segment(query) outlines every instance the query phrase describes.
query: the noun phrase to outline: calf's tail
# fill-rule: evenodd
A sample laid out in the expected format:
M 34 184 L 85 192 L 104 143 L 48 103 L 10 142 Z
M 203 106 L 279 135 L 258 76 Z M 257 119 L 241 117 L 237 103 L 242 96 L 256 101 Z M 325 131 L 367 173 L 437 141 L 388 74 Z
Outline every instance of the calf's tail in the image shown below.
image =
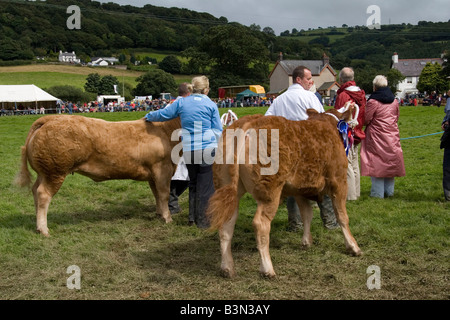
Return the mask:
M 216 190 L 209 200 L 209 205 L 207 211 L 208 216 L 210 221 L 210 229 L 215 230 L 220 229 L 225 223 L 231 219 L 235 211 L 238 206 L 238 199 L 237 194 L 239 175 L 239 166 L 236 164 L 230 165 L 229 172 L 232 176 L 232 182 Z
M 21 149 L 21 164 L 19 173 L 15 176 L 14 184 L 20 187 L 30 187 L 32 181 L 32 177 L 28 167 L 28 161 L 27 157 L 26 146 L 22 146 Z
M 32 176 L 29 170 L 28 166 L 28 162 L 27 147 L 31 138 L 37 130 L 43 126 L 47 122 L 53 118 L 46 116 L 48 117 L 43 117 L 35 121 L 30 129 L 24 146 L 21 147 L 21 163 L 20 170 L 16 176 L 13 183 L 20 187 L 30 187 L 32 182 Z
M 245 139 L 238 139 L 237 145 L 233 155 L 234 161 L 232 164 L 221 164 L 227 166 L 227 170 L 222 170 L 220 173 L 228 176 L 230 178 L 222 180 L 230 180 L 230 183 L 216 190 L 210 199 L 207 212 L 211 225 L 210 229 L 213 230 L 219 229 L 232 218 L 239 204 L 238 194 L 239 178 L 239 157 L 245 147 Z M 224 133 L 221 139 L 222 139 L 224 145 L 227 140 Z M 226 150 L 233 150 L 231 147 L 224 146 Z

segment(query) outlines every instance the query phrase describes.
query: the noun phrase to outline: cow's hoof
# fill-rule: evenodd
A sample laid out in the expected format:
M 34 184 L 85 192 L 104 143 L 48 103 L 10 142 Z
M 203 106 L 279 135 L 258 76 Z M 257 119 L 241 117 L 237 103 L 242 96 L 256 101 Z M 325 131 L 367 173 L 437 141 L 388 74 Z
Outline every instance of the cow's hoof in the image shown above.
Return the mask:
M 171 223 L 173 221 L 171 217 L 164 219 L 165 223 Z
M 36 232 L 41 234 L 42 235 L 46 237 L 50 237 L 50 235 L 48 229 L 44 230 L 45 229 L 36 229 Z
M 171 215 L 166 215 L 168 216 L 160 216 L 161 219 L 166 223 L 171 223 L 173 221 Z
M 235 277 L 236 275 L 236 273 L 234 269 L 231 269 L 227 268 L 225 269 L 221 269 L 221 275 L 226 278 L 230 278 L 230 279 Z
M 313 243 L 312 236 L 308 237 L 306 237 L 302 238 L 302 245 L 304 249 L 309 249 L 307 248 L 311 247 L 312 243 Z
M 275 272 L 271 271 L 273 272 L 260 272 L 261 277 L 269 279 L 274 279 L 276 276 Z
M 360 250 L 362 249 L 356 248 L 358 249 L 351 248 L 349 249 L 348 250 L 349 254 L 356 257 L 358 256 L 362 256 L 363 254 L 364 253 Z

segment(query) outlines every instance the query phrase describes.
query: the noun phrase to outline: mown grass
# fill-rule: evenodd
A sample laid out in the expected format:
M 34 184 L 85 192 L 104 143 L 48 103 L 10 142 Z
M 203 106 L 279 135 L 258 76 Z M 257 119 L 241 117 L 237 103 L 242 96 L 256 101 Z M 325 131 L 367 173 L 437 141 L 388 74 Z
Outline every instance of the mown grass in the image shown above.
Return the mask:
M 91 73 L 98 73 L 102 76 L 107 75 L 113 75 L 121 82 L 123 81 L 130 84 L 133 89 L 137 84 L 136 79 L 145 72 L 142 72 L 129 70 L 125 71 L 117 69 L 98 67 L 97 68 L 65 65 L 29 65 L 25 66 L 5 67 L 0 67 L 0 85 L 10 85 L 33 84 L 44 89 L 65 84 L 70 84 L 70 85 L 84 90 L 84 86 L 86 82 L 87 75 Z M 190 82 L 195 75 L 174 75 L 175 83 Z
M 219 235 L 188 226 L 188 191 L 181 196 L 182 213 L 174 216 L 173 224 L 165 224 L 155 217 L 155 201 L 146 183 L 127 180 L 96 183 L 81 175 L 69 175 L 50 205 L 48 220 L 51 237 L 45 238 L 35 232 L 34 206 L 31 192 L 18 189 L 11 184 L 19 167 L 20 151 L 30 126 L 37 116 L 0 117 L 0 167 L 2 174 L 0 184 L 0 299 L 100 299 L 163 300 L 281 299 L 285 300 L 312 299 L 398 299 L 403 300 L 435 299 L 444 300 L 449 298 L 449 204 L 444 201 L 442 189 L 442 152 L 439 148 L 439 135 L 402 140 L 407 176 L 396 180 L 395 197 L 388 199 L 369 198 L 370 179 L 362 176 L 360 200 L 347 203 L 352 233 L 365 254 L 361 257 L 353 257 L 345 253 L 343 236 L 339 230 L 330 231 L 323 228 L 316 208 L 312 228 L 314 244 L 308 251 L 301 248 L 301 233 L 286 232 L 287 214 L 285 206 L 281 205 L 272 224 L 271 239 L 271 254 L 277 276 L 274 280 L 263 279 L 258 274 L 259 260 L 251 221 L 256 207 L 252 197 L 246 194 L 240 202 L 240 213 L 232 245 L 238 276 L 232 280 L 220 277 Z M 440 131 L 443 110 L 435 107 L 401 107 L 400 136 L 406 138 Z M 81 290 L 68 290 L 66 268 L 75 264 L 81 268 Z M 145 113 L 100 113 L 87 115 L 112 121 L 140 119 Z M 372 264 L 381 268 L 381 289 L 368 290 L 366 283 L 369 276 L 366 271 Z M 266 108 L 241 108 L 233 110 L 239 115 L 265 112 Z

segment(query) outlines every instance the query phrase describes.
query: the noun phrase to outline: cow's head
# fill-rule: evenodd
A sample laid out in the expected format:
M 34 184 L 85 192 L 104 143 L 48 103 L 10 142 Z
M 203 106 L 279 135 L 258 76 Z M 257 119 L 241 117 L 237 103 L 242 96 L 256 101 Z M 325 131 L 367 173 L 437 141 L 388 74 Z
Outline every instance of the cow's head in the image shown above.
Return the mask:
M 353 111 L 356 107 L 355 103 L 348 103 L 342 108 L 338 110 L 333 108 L 328 110 L 324 113 L 320 113 L 314 109 L 307 109 L 306 111 L 308 115 L 308 120 L 322 120 L 329 121 L 334 119 L 336 123 L 342 120 L 348 123 L 353 122 L 352 115 Z M 356 120 L 357 114 L 354 119 Z

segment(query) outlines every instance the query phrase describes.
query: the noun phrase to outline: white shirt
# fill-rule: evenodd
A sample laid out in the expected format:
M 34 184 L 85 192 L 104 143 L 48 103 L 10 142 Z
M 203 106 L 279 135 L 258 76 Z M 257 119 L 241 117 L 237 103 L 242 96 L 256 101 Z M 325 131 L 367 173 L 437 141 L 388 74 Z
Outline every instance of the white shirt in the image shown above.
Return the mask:
M 314 93 L 306 90 L 299 84 L 294 84 L 290 86 L 286 92 L 275 98 L 272 104 L 267 111 L 265 115 L 269 115 L 282 116 L 289 120 L 306 120 L 308 117 L 306 110 L 312 108 L 321 113 L 325 112 L 322 104 Z

